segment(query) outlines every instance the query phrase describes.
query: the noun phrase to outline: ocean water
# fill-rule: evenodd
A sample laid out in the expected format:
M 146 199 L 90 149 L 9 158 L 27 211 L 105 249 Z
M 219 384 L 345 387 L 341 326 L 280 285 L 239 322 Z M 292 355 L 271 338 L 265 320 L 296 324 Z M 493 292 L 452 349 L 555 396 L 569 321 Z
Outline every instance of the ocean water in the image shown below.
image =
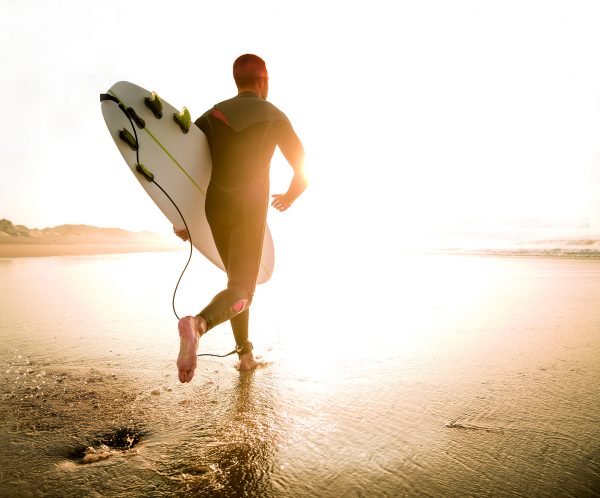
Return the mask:
M 595 259 L 423 254 L 391 254 L 367 266 L 356 267 L 356 260 L 332 260 L 325 270 L 279 261 L 274 280 L 258 288 L 252 308 L 251 337 L 263 365 L 252 373 L 238 373 L 235 358 L 201 358 L 192 384 L 180 385 L 175 367 L 178 345 L 176 319 L 171 308 L 172 291 L 186 256 L 180 252 L 95 256 L 0 259 L 0 496 L 295 496 L 334 497 L 410 496 L 577 497 L 600 496 L 600 260 Z M 179 314 L 195 313 L 224 285 L 223 276 L 196 256 L 182 282 L 175 303 Z M 200 352 L 225 353 L 233 348 L 231 332 L 225 323 L 202 338 Z

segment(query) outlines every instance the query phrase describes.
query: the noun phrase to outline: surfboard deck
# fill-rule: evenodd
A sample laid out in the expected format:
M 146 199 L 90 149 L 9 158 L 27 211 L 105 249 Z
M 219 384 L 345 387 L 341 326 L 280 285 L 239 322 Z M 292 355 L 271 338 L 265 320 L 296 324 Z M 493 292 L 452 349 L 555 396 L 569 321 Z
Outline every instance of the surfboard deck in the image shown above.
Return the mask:
M 185 227 L 181 215 L 166 195 L 156 185 L 160 185 L 176 204 L 185 219 L 194 247 L 221 269 L 225 269 L 215 245 L 205 213 L 205 199 L 211 173 L 211 158 L 207 139 L 200 129 L 192 123 L 186 134 L 173 119 L 173 115 L 180 112 L 162 98 L 162 117 L 158 119 L 145 103 L 145 98 L 151 96 L 152 92 L 130 82 L 120 81 L 111 86 L 107 93 L 115 98 L 127 108 L 131 107 L 146 125 L 142 128 L 135 125 L 135 135 L 129 120 L 116 102 L 104 100 L 101 104 L 103 116 L 111 136 L 130 170 L 157 206 L 173 225 L 179 228 Z M 274 265 L 274 247 L 270 229 L 266 226 L 263 244 L 262 256 L 257 283 L 264 283 L 270 279 Z M 137 133 L 138 153 L 119 135 L 122 130 L 126 130 L 134 137 Z M 154 176 L 155 185 L 136 169 L 138 161 Z

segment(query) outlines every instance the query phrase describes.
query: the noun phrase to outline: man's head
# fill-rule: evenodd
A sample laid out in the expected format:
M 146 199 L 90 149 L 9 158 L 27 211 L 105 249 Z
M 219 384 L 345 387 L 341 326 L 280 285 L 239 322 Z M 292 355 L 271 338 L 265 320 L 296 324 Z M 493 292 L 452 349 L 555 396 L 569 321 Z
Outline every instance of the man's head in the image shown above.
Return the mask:
M 246 54 L 237 58 L 233 65 L 233 75 L 239 92 L 246 91 L 252 91 L 256 93 L 263 99 L 267 99 L 268 89 L 268 74 L 264 60 L 253 54 Z

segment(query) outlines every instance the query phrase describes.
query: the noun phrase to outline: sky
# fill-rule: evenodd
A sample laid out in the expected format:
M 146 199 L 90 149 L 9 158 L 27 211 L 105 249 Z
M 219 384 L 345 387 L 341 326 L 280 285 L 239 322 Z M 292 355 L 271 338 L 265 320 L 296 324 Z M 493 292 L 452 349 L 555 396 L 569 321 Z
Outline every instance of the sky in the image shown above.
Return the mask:
M 135 181 L 110 138 L 102 117 L 98 96 L 118 80 L 128 80 L 155 92 L 177 107 L 188 106 L 194 118 L 236 92 L 231 73 L 232 62 L 239 54 L 253 52 L 266 59 L 270 77 L 270 100 L 287 114 L 305 145 L 310 188 L 287 213 L 269 213 L 269 225 L 280 226 L 284 216 L 291 227 L 325 233 L 337 231 L 362 237 L 370 233 L 468 230 L 530 223 L 583 227 L 591 233 L 600 232 L 600 2 L 575 0 L 461 1 L 324 1 L 156 1 L 0 0 L 0 90 L 2 97 L 0 176 L 0 218 L 37 228 L 73 223 L 167 232 L 170 225 Z M 292 172 L 278 153 L 272 162 L 273 192 L 284 192 Z

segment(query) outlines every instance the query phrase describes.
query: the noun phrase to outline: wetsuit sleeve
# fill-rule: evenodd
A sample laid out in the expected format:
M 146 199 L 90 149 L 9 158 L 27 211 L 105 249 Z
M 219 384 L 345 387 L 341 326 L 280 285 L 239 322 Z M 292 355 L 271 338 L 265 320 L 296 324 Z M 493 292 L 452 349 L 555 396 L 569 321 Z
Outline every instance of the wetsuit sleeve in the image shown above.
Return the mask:
M 202 131 L 207 137 L 210 127 L 208 120 L 208 117 L 210 113 L 210 111 L 208 111 L 205 113 L 197 119 L 196 118 L 195 125 Z
M 280 122 L 277 132 L 277 143 L 283 155 L 295 171 L 301 171 L 304 160 L 304 149 L 302 143 L 295 132 L 290 122 L 287 119 Z

